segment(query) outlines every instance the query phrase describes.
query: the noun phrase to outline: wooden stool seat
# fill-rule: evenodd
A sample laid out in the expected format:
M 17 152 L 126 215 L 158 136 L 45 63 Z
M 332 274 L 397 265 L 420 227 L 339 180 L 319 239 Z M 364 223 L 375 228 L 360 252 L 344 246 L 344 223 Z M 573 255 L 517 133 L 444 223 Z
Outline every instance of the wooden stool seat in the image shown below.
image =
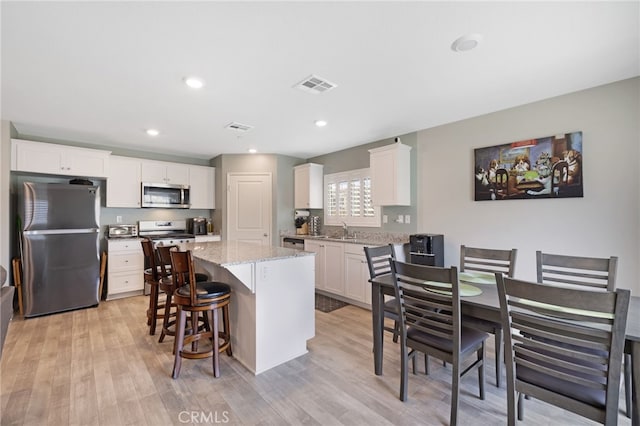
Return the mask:
M 182 358 L 193 359 L 212 357 L 214 377 L 220 377 L 219 360 L 219 353 L 225 352 L 232 357 L 229 316 L 229 305 L 231 298 L 231 287 L 225 283 L 209 281 L 205 282 L 196 282 L 191 251 L 182 252 L 170 251 L 174 283 L 177 287 L 173 295 L 173 300 L 177 307 L 177 311 L 174 368 L 171 376 L 175 379 L 179 376 Z M 211 342 L 211 347 L 205 350 L 199 350 L 198 345 L 200 340 Z M 191 334 L 186 336 L 187 324 L 187 312 L 191 313 Z M 204 327 L 199 327 L 198 322 L 201 313 L 208 316 Z M 223 330 L 220 332 L 219 315 L 221 310 L 223 317 Z

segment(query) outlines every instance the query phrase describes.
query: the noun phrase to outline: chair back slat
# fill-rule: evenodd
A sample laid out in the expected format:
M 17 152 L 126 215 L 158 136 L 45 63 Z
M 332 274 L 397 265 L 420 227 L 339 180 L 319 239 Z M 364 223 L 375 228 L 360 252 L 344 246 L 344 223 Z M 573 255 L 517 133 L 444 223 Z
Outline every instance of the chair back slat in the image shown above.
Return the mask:
M 460 252 L 460 272 L 474 271 L 492 273 L 500 273 L 505 274 L 510 277 L 514 276 L 517 253 L 517 249 L 506 250 L 468 247 L 461 245 Z
M 596 421 L 608 424 L 616 424 L 617 418 L 621 366 L 630 293 L 628 290 L 605 291 L 594 291 L 590 289 L 559 287 L 514 279 L 496 275 L 503 327 L 511 333 L 505 333 L 509 407 L 510 413 L 515 410 L 515 392 L 519 392 L 561 407 Z M 592 397 L 593 393 L 585 392 L 587 388 L 601 396 Z
M 175 288 L 179 288 L 185 285 L 189 285 L 190 295 L 190 300 L 191 306 L 197 306 L 197 296 L 195 274 L 193 263 L 192 255 L 190 250 L 186 251 L 170 251 L 172 276 L 174 281 Z
M 171 274 L 171 259 L 170 252 L 174 250 L 179 250 L 178 246 L 174 245 L 170 245 L 166 246 L 158 246 L 156 250 L 158 255 L 160 267 L 161 274 L 163 278 L 169 277 Z
M 617 257 L 613 256 L 609 258 L 598 258 L 571 256 L 543 253 L 540 251 L 536 251 L 537 281 L 543 284 L 559 284 L 571 287 L 586 287 L 611 291 L 615 290 L 616 285 L 617 265 Z
M 141 242 L 146 267 L 145 276 L 148 270 L 149 276 L 153 281 L 158 281 L 159 279 L 156 254 L 153 246 L 153 242 L 148 239 L 142 239 Z
M 374 247 L 364 247 L 365 255 L 367 260 L 370 276 L 370 280 L 378 276 L 390 273 L 391 269 L 389 259 L 394 259 L 395 255 L 392 244 Z
M 423 331 L 438 337 L 449 340 L 453 343 L 454 352 L 459 351 L 460 337 L 459 291 L 458 286 L 457 267 L 447 268 L 423 266 L 390 260 L 391 269 L 394 278 L 396 297 L 400 305 L 401 338 L 406 339 L 407 327 Z

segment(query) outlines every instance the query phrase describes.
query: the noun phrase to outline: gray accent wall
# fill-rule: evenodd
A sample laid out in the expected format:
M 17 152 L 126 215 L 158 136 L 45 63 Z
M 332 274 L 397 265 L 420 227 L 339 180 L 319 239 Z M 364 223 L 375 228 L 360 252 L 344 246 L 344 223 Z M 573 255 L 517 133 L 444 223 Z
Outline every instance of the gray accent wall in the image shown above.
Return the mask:
M 640 119 L 640 77 L 626 80 L 424 130 L 418 132 L 419 189 L 418 198 L 418 231 L 440 230 L 445 236 L 445 265 L 458 265 L 460 245 L 518 250 L 516 277 L 535 281 L 535 250 L 551 253 L 593 257 L 619 256 L 617 286 L 633 290 L 634 295 L 640 295 Z M 584 198 L 473 201 L 473 149 L 565 133 L 583 131 L 583 172 Z

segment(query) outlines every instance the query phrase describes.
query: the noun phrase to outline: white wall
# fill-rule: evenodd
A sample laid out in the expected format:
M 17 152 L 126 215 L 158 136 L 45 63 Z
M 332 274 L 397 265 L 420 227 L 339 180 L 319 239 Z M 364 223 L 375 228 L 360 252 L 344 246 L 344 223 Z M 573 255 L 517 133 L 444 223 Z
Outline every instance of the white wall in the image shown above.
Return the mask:
M 640 218 L 640 129 L 640 78 L 627 80 L 418 132 L 418 192 L 418 228 L 420 232 L 436 232 L 445 234 L 445 265 L 458 265 L 460 245 L 494 248 L 518 248 L 516 277 L 535 280 L 535 251 L 540 250 L 551 253 L 598 257 L 619 256 L 617 287 L 632 289 L 633 294 L 640 296 Z M 567 132 L 583 131 L 583 198 L 491 201 L 473 202 L 473 149 Z

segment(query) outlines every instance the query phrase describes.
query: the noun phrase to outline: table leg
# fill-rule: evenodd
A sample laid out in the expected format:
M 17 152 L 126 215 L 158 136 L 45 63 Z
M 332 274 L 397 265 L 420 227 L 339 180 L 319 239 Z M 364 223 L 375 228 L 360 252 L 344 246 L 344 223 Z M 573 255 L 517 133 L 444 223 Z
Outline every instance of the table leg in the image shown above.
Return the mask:
M 373 343 L 374 365 L 374 370 L 376 375 L 382 375 L 383 333 L 384 309 L 384 297 L 381 284 L 372 283 L 372 317 Z
M 631 343 L 632 373 L 632 422 L 632 426 L 640 426 L 640 412 L 638 392 L 640 389 L 640 341 L 635 341 Z

